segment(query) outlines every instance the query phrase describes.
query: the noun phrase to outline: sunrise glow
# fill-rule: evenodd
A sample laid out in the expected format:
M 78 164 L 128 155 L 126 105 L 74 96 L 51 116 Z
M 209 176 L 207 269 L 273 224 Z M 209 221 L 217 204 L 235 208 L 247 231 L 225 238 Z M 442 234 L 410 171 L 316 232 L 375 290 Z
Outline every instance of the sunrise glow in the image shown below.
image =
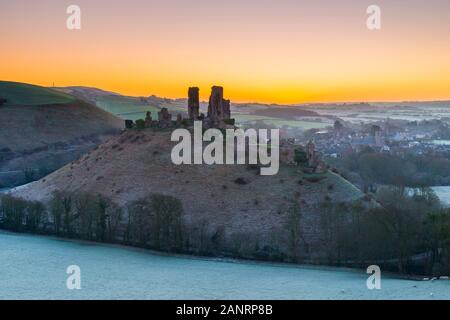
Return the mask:
M 366 8 L 372 1 L 279 1 L 258 0 L 221 2 L 201 0 L 140 1 L 136 0 L 120 3 L 80 0 L 75 2 L 82 8 L 82 30 L 70 32 L 65 25 L 68 1 L 13 1 L 0 0 L 0 32 L 2 41 L 0 53 L 0 79 L 50 86 L 62 86 L 79 85 L 96 87 L 129 95 L 155 95 L 176 98 L 186 96 L 186 87 L 193 85 L 200 86 L 202 99 L 206 99 L 212 84 L 222 85 L 227 88 L 226 96 L 235 101 L 287 103 L 344 101 L 421 100 L 450 99 L 450 3 L 446 1 L 377 1 L 382 10 L 382 30 L 372 32 L 366 28 Z

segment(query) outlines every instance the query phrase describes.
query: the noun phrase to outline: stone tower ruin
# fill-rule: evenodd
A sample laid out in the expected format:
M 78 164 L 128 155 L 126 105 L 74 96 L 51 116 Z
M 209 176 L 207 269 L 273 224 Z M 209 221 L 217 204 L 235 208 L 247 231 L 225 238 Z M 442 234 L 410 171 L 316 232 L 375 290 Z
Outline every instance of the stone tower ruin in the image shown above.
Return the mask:
M 193 120 L 197 120 L 199 117 L 200 100 L 199 99 L 199 88 L 197 87 L 190 87 L 188 91 L 188 113 L 189 119 Z
M 211 95 L 209 100 L 208 111 L 207 117 L 209 118 L 211 122 L 216 123 L 226 119 L 230 119 L 230 100 L 223 100 L 223 87 L 217 86 L 212 87 Z

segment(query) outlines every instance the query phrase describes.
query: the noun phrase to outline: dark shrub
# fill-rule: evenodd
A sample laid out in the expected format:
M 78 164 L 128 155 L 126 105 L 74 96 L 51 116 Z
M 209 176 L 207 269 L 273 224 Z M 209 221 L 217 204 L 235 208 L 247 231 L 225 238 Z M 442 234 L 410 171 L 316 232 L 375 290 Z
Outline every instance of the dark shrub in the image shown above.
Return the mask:
M 234 181 L 236 184 L 245 185 L 249 183 L 244 179 L 245 178 L 240 177 L 238 178 Z
M 136 128 L 141 130 L 145 128 L 145 120 L 143 119 L 139 119 L 135 121 L 136 127 Z
M 324 176 L 310 176 L 312 177 L 307 177 L 306 180 L 311 183 L 317 183 L 326 179 L 326 177 Z
M 125 127 L 128 129 L 132 129 L 133 127 L 133 121 L 131 120 L 125 120 Z
M 294 160 L 297 164 L 304 164 L 308 162 L 307 157 L 307 156 L 306 152 L 300 149 L 296 149 L 295 151 Z
M 224 123 L 228 125 L 233 125 L 234 127 L 235 123 L 235 119 L 226 119 L 225 118 Z
M 250 170 L 258 170 L 260 169 L 260 165 L 256 164 L 249 164 L 248 166 L 247 164 L 247 169 Z

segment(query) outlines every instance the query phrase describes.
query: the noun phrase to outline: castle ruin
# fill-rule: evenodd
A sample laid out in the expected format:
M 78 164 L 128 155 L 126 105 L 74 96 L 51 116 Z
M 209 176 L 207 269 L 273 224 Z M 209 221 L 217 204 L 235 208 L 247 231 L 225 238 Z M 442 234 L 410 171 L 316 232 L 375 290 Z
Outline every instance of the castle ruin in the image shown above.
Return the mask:
M 144 122 L 146 128 L 157 128 L 162 129 L 174 127 L 192 127 L 195 121 L 201 121 L 204 128 L 212 128 L 225 129 L 230 128 L 235 129 L 235 121 L 231 117 L 231 104 L 230 100 L 224 99 L 224 89 L 220 86 L 212 86 L 208 105 L 207 116 L 200 112 L 200 96 L 198 87 L 191 87 L 188 89 L 187 112 L 188 118 L 183 118 L 182 114 L 177 114 L 176 120 L 172 120 L 172 115 L 167 108 L 162 108 L 158 113 L 158 120 L 153 120 L 151 112 L 147 112 Z M 297 145 L 294 139 L 283 139 L 280 143 L 280 161 L 286 164 L 293 165 L 297 164 L 296 159 L 296 151 L 300 151 L 304 153 L 306 157 L 305 170 L 318 173 L 327 171 L 327 165 L 320 159 L 320 155 L 316 152 L 314 143 L 310 140 L 305 146 Z M 134 127 L 131 120 L 126 120 L 126 128 L 130 129 Z
M 172 114 L 170 114 L 167 108 L 162 108 L 158 113 L 158 120 L 153 120 L 151 112 L 147 112 L 145 120 L 145 127 L 149 128 L 153 127 L 162 129 L 171 127 L 186 126 L 192 126 L 194 121 L 202 121 L 205 128 L 216 128 L 223 129 L 231 127 L 234 127 L 234 119 L 231 119 L 231 115 L 230 100 L 223 99 L 223 87 L 217 86 L 212 86 L 206 118 L 200 111 L 200 104 L 199 87 L 190 87 L 188 90 L 188 103 L 187 110 L 188 118 L 184 119 L 181 114 L 177 115 L 176 121 L 172 121 Z M 126 127 L 130 129 L 130 120 L 126 120 Z

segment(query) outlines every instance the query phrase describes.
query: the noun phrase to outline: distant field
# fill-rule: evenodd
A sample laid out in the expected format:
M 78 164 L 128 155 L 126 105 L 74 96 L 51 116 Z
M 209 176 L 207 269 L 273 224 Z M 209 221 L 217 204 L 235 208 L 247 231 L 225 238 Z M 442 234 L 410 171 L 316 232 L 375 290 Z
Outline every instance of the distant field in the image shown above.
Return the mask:
M 157 119 L 157 114 L 162 107 L 166 107 L 174 119 L 177 113 L 187 113 L 187 106 L 185 107 L 175 103 L 155 102 L 144 103 L 139 98 L 115 95 L 107 95 L 96 99 L 96 105 L 104 110 L 122 118 L 131 120 L 144 119 L 149 110 L 152 114 L 153 119 Z
M 269 108 L 269 106 L 268 105 L 256 104 L 236 104 L 233 109 L 234 109 L 233 111 L 239 112 L 237 111 L 249 112 L 253 112 L 259 110 L 265 110 Z
M 104 110 L 116 115 L 124 119 L 135 120 L 145 118 L 147 110 L 148 111 L 152 112 L 152 117 L 157 120 L 157 114 L 162 107 L 166 107 L 174 118 L 179 113 L 186 114 L 187 110 L 187 106 L 185 102 L 175 101 L 153 101 L 149 98 L 149 103 L 142 102 L 139 98 L 116 95 L 107 95 L 96 98 L 96 105 Z M 322 129 L 331 125 L 331 123 L 305 120 L 284 120 L 279 118 L 256 115 L 246 114 L 235 112 L 231 114 L 233 118 L 235 118 L 238 125 L 253 121 L 261 121 L 268 125 L 279 127 L 287 126 L 293 128 L 300 128 L 304 130 L 314 129 Z M 258 106 L 259 108 L 263 108 L 262 106 Z
M 450 187 L 432 187 L 433 190 L 445 206 L 449 206 L 450 208 Z
M 21 83 L 0 81 L 0 97 L 8 100 L 7 101 L 6 105 L 16 105 L 29 106 L 38 105 L 61 104 L 69 103 L 76 100 L 73 96 L 63 93 L 47 88 Z
M 100 97 L 96 101 L 97 106 L 124 119 L 134 120 L 145 118 L 147 110 L 148 111 L 152 112 L 152 117 L 157 120 L 157 114 L 161 107 L 167 107 L 172 116 L 175 117 L 177 113 L 186 113 L 187 107 L 174 103 L 165 103 L 158 105 L 154 105 L 141 102 L 138 98 L 113 95 Z M 272 125 L 278 127 L 288 126 L 294 128 L 301 128 L 305 130 L 316 128 L 317 129 L 322 129 L 332 124 L 328 123 L 324 123 L 312 121 L 294 120 L 282 120 L 284 119 L 255 115 L 233 113 L 232 117 L 236 119 L 237 124 L 241 124 L 252 121 L 262 121 L 268 125 Z
M 402 120 L 409 121 L 419 121 L 436 119 L 449 118 L 450 116 L 450 108 L 446 107 L 434 108 L 436 107 L 422 107 L 418 106 L 414 107 L 406 108 L 391 106 L 393 107 L 376 107 L 360 109 L 356 107 L 351 108 L 349 107 L 343 107 L 340 109 L 321 109 L 320 113 L 324 115 L 329 115 L 336 116 L 346 121 L 356 123 L 368 123 L 388 119 Z
M 331 123 L 310 121 L 298 120 L 285 120 L 277 118 L 272 118 L 263 116 L 242 114 L 237 114 L 232 117 L 235 118 L 237 123 L 240 124 L 247 122 L 255 121 L 259 121 L 263 122 L 268 125 L 272 125 L 277 127 L 281 127 L 286 126 L 294 128 L 300 128 L 305 130 L 314 129 L 322 129 L 332 125 Z
M 128 97 L 111 95 L 112 96 L 106 96 L 99 98 L 96 102 L 97 106 L 104 110 L 116 115 L 124 119 L 136 120 L 141 118 L 145 118 L 147 110 L 148 111 L 152 112 L 152 117 L 156 119 L 159 109 L 155 106 L 148 105 L 142 102 L 137 98 Z

